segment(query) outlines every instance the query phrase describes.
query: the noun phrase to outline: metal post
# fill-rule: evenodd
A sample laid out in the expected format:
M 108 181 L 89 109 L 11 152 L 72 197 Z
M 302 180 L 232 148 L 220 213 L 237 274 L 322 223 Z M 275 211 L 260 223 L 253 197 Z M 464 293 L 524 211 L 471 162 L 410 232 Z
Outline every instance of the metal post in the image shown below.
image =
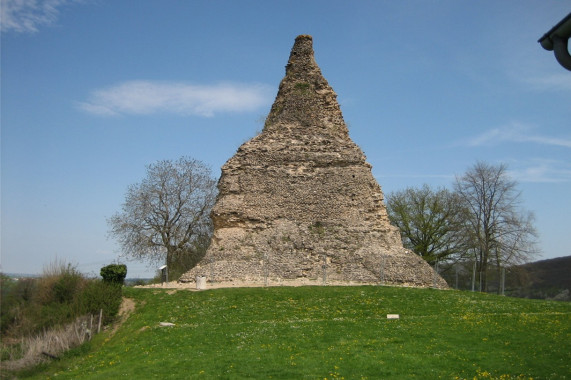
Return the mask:
M 381 258 L 380 273 L 380 281 L 381 285 L 384 285 L 385 281 L 385 255 L 383 254 L 381 254 Z
M 211 258 L 210 261 L 210 281 L 213 282 L 214 276 L 214 258 Z
M 475 290 L 475 286 L 476 270 L 476 261 L 474 260 L 473 270 L 472 281 L 472 292 L 476 291 Z
M 322 266 L 323 272 L 323 285 L 326 285 L 327 275 L 327 260 L 326 255 L 323 255 L 323 262 Z
M 433 284 L 433 288 L 436 288 L 437 283 L 438 267 L 438 260 L 437 258 L 434 268 Z
M 505 267 L 502 267 L 501 270 L 501 295 L 504 296 L 505 296 Z
M 267 287 L 268 285 L 269 266 L 269 262 L 268 264 L 269 259 L 269 255 L 266 251 L 266 253 L 264 253 L 264 286 Z

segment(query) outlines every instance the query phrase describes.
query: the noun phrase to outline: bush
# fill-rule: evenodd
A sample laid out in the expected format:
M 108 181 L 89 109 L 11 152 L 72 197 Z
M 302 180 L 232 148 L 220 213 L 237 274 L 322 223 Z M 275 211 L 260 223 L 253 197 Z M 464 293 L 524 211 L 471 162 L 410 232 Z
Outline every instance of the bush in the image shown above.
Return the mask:
M 88 283 L 83 292 L 81 299 L 81 309 L 84 314 L 97 314 L 102 308 L 104 317 L 104 322 L 107 322 L 117 315 L 122 301 L 122 289 L 120 284 L 113 283 L 97 280 L 93 280 Z
M 30 280 L 23 280 L 17 281 L 3 274 L 0 274 L 0 330 L 2 334 L 5 334 L 9 327 L 17 318 L 21 308 L 21 304 L 30 299 L 34 282 Z
M 127 273 L 127 269 L 126 265 L 122 264 L 111 264 L 101 268 L 100 274 L 104 281 L 110 283 L 123 284 Z
M 101 310 L 103 317 L 102 324 L 109 324 L 118 313 L 122 300 L 122 283 L 126 274 L 126 267 L 122 265 L 108 266 L 113 268 L 107 273 L 113 273 L 112 281 L 85 278 L 74 266 L 57 260 L 45 269 L 41 278 L 15 280 L 3 275 L 0 276 L 1 299 L 1 321 L 2 343 L 0 347 L 0 356 L 4 368 L 14 370 L 38 364 L 46 359 L 44 352 L 57 356 L 61 353 L 84 342 L 91 337 L 93 316 L 98 316 Z
M 87 280 L 72 264 L 66 264 L 65 262 L 57 260 L 44 268 L 42 277 L 38 279 L 37 287 L 33 297 L 38 304 L 45 305 L 55 303 L 72 303 L 76 297 L 81 291 Z
M 122 298 L 121 284 L 126 273 L 126 267 L 122 265 L 116 265 L 115 278 L 117 282 L 112 282 L 85 278 L 74 266 L 60 262 L 55 262 L 45 269 L 42 277 L 35 279 L 23 279 L 16 281 L 6 276 L 1 276 L 1 330 L 3 334 L 15 337 L 20 337 L 36 333 L 49 328 L 73 322 L 78 317 L 89 314 L 98 314 L 102 308 L 105 322 L 109 322 L 118 312 Z

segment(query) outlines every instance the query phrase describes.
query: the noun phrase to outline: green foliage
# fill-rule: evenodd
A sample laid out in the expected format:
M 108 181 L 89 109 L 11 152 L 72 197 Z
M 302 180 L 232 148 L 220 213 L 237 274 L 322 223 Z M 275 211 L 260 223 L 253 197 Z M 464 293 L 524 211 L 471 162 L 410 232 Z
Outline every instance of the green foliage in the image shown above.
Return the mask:
M 33 296 L 33 300 L 40 305 L 45 305 L 53 303 L 71 303 L 78 292 L 80 292 L 86 280 L 80 272 L 73 265 L 60 262 L 56 262 L 51 264 L 45 268 L 42 277 L 38 278 L 37 285 Z
M 84 277 L 78 272 L 74 268 L 70 268 L 70 270 L 63 273 L 55 279 L 52 289 L 53 299 L 49 303 L 69 303 L 73 302 L 77 295 L 82 289 L 86 281 Z
M 114 335 L 93 342 L 89 355 L 64 359 L 36 372 L 36 378 L 55 377 L 59 379 L 132 377 L 163 378 L 178 378 L 377 379 L 442 379 L 493 378 L 499 379 L 564 378 L 570 373 L 571 331 L 571 305 L 567 303 L 518 299 L 479 293 L 371 286 L 349 287 L 314 287 L 238 288 L 192 292 L 126 288 L 125 294 L 137 303 L 136 311 Z M 387 320 L 386 314 L 400 313 L 400 320 Z M 158 322 L 172 322 L 174 327 L 160 327 Z
M 10 277 L 0 273 L 0 325 L 1 333 L 4 335 L 8 328 L 13 322 L 17 316 L 19 307 L 24 300 L 30 298 L 31 296 L 27 290 L 28 281 L 16 281 L 11 278 Z
M 322 236 L 325 234 L 325 227 L 320 221 L 316 221 L 316 222 L 310 225 L 309 227 L 309 231 L 318 235 L 321 237 Z
M 40 278 L 13 280 L 2 275 L 2 297 L 1 301 L 2 333 L 14 337 L 22 337 L 37 333 L 55 326 L 59 326 L 74 321 L 77 317 L 89 314 L 97 314 L 102 309 L 107 322 L 118 313 L 122 297 L 121 285 L 98 280 L 85 278 L 73 265 L 57 262 L 44 270 L 44 275 Z
M 391 222 L 400 229 L 404 246 L 421 256 L 433 266 L 436 262 L 454 258 L 458 259 L 462 257 L 468 249 L 465 230 L 465 211 L 456 194 L 444 189 L 434 190 L 427 185 L 419 189 L 411 188 L 391 193 L 387 197 L 387 209 Z
M 295 89 L 300 92 L 302 93 L 306 93 L 310 88 L 310 84 L 305 82 L 299 82 L 295 84 Z
M 127 269 L 126 265 L 122 264 L 111 264 L 101 268 L 100 273 L 101 276 L 105 282 L 119 284 L 123 285 L 127 273 Z
M 172 281 L 177 279 L 189 270 L 193 268 L 205 255 L 210 243 L 211 235 L 211 231 L 199 234 L 186 249 L 174 251 L 169 257 L 168 263 L 169 281 Z
M 85 288 L 80 301 L 81 303 L 81 310 L 83 310 L 83 314 L 97 314 L 102 308 L 106 321 L 110 321 L 118 313 L 122 298 L 122 288 L 120 284 L 94 280 L 89 282 Z

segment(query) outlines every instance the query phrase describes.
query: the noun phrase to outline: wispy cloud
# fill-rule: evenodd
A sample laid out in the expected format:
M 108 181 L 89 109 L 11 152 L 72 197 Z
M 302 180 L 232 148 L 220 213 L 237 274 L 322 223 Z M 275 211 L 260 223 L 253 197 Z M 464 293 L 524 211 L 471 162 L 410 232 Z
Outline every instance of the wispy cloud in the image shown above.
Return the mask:
M 536 158 L 524 161 L 513 161 L 509 163 L 508 170 L 508 175 L 519 182 L 524 183 L 556 183 L 571 182 L 571 163 L 556 160 Z M 432 185 L 441 184 L 450 185 L 455 182 L 456 174 L 417 174 L 412 173 L 408 174 L 379 174 L 374 176 L 381 179 L 381 183 L 387 179 L 400 179 L 421 180 Z
M 571 139 L 558 137 L 544 136 L 533 133 L 533 127 L 517 122 L 513 122 L 508 125 L 489 130 L 477 136 L 471 137 L 463 142 L 469 146 L 487 146 L 495 145 L 506 142 L 519 143 L 533 143 L 571 148 Z
M 20 33 L 32 33 L 37 32 L 40 26 L 53 24 L 57 19 L 59 15 L 59 9 L 68 4 L 80 2 L 82 0 L 0 0 L 1 30 L 3 32 L 12 31 Z
M 518 166 L 514 169 L 509 169 L 509 175 L 520 182 L 549 183 L 571 182 L 571 163 L 556 160 L 540 159 L 535 159 L 527 162 L 518 163 L 510 166 Z
M 103 116 L 126 115 L 142 115 L 158 113 L 166 113 L 186 115 L 195 115 L 209 117 L 221 112 L 246 112 L 255 110 L 271 102 L 271 87 L 259 84 L 247 84 L 225 83 L 210 85 L 197 85 L 175 82 L 162 82 L 141 80 L 121 83 L 110 87 L 93 91 L 86 102 L 79 102 L 79 107 L 83 110 L 90 113 Z
M 521 81 L 522 81 L 530 85 L 533 89 L 543 91 L 549 91 L 553 90 L 564 91 L 571 91 L 571 76 L 566 72 L 559 73 L 555 73 L 540 75 L 532 75 L 521 77 Z

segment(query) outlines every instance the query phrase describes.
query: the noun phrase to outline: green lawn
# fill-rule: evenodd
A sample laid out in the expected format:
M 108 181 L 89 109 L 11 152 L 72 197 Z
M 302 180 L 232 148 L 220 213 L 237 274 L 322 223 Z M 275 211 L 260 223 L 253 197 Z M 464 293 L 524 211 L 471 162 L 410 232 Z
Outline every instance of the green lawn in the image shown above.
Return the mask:
M 109 379 L 123 377 L 135 379 L 159 378 L 164 379 L 214 378 L 227 379 L 423 379 L 488 378 L 511 379 L 571 379 L 571 303 L 519 299 L 467 292 L 373 286 L 351 287 L 299 287 L 220 289 L 199 292 L 125 288 L 125 295 L 137 302 L 137 309 L 115 334 L 103 333 L 87 346 L 35 372 L 36 378 L 79 379 Z M 400 314 L 400 320 L 387 320 L 387 314 Z M 158 322 L 172 322 L 175 327 L 160 327 Z

